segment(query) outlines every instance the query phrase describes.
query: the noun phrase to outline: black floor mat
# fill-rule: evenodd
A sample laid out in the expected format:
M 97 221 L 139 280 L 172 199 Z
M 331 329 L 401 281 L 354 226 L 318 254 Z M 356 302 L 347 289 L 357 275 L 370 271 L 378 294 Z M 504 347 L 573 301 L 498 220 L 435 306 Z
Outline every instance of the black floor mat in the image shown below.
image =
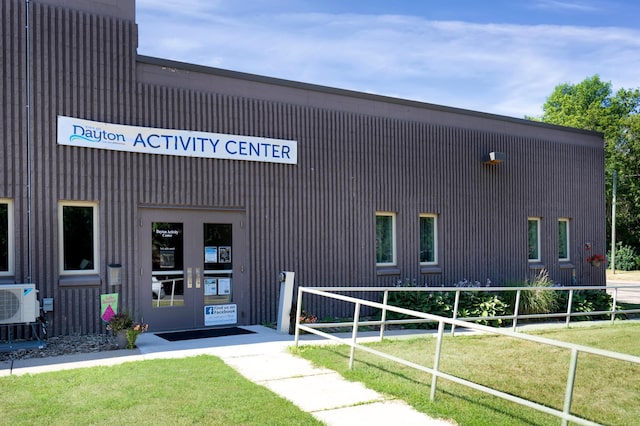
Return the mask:
M 227 327 L 229 328 L 209 329 L 203 329 L 183 331 L 178 332 L 156 333 L 157 336 L 169 341 L 174 341 L 189 340 L 205 338 L 228 336 L 247 334 L 253 334 L 256 332 L 237 327 Z

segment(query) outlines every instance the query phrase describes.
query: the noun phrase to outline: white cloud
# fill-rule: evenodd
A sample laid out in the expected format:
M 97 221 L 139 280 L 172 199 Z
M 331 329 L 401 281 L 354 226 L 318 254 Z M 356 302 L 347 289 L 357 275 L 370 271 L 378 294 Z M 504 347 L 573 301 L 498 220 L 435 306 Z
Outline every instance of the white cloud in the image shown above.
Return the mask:
M 532 8 L 542 9 L 565 10 L 569 11 L 582 12 L 595 12 L 599 10 L 599 8 L 592 4 L 588 2 L 582 1 L 570 1 L 548 0 L 538 0 L 532 3 Z
M 540 114 L 545 99 L 557 84 L 567 81 L 577 83 L 594 74 L 600 74 L 602 79 L 627 88 L 639 86 L 635 70 L 640 69 L 640 32 L 626 29 L 555 26 L 537 26 L 482 24 L 448 21 L 431 21 L 416 17 L 383 15 L 276 13 L 264 11 L 238 15 L 229 14 L 216 2 L 190 1 L 191 9 L 163 3 L 161 12 L 151 0 L 138 0 L 138 19 L 140 27 L 139 53 L 159 57 L 288 79 L 369 92 L 519 117 Z

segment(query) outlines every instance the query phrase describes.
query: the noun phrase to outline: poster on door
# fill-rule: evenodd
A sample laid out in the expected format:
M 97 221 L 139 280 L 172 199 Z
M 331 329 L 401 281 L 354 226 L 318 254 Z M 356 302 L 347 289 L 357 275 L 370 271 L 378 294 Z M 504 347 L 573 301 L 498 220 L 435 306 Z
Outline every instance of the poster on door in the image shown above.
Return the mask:
M 218 281 L 218 294 L 221 295 L 230 295 L 231 293 L 231 279 L 229 278 L 219 278 Z
M 220 305 L 210 305 L 204 306 L 204 318 L 205 326 L 212 326 L 232 324 L 237 323 L 237 304 L 222 304 Z
M 204 283 L 204 295 L 207 296 L 213 296 L 217 295 L 217 279 L 213 278 L 205 278 Z

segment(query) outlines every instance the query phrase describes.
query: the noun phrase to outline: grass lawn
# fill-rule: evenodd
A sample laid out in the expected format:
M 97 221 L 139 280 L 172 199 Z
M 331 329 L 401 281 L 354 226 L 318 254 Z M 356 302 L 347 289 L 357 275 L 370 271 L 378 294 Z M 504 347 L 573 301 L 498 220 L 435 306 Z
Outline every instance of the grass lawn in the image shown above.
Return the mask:
M 561 424 L 559 419 L 439 378 L 435 402 L 429 400 L 431 375 L 392 362 L 358 350 L 353 370 L 348 369 L 349 347 L 328 345 L 324 346 L 304 346 L 295 350 L 303 357 L 317 364 L 337 371 L 350 380 L 359 381 L 380 392 L 404 400 L 418 410 L 434 417 L 454 419 L 461 425 L 538 425 Z M 540 345 L 500 336 L 459 336 L 454 337 L 447 336 L 444 341 L 440 366 L 445 372 L 562 410 L 570 356 L 569 350 Z M 586 354 L 579 354 L 572 413 L 593 421 L 609 425 L 636 425 L 640 416 L 640 366 Z M 549 330 L 535 333 L 546 337 L 640 356 L 640 324 L 636 322 L 597 326 Z M 406 340 L 388 340 L 370 345 L 379 350 L 432 368 L 436 341 L 432 336 Z
M 318 421 L 309 414 L 301 411 L 292 403 L 266 389 L 247 380 L 218 358 L 211 356 L 200 356 L 189 358 L 132 362 L 109 367 L 98 367 L 22 376 L 0 377 L 0 424 L 15 425 L 77 425 L 100 424 L 129 425 L 174 425 L 195 424 L 230 425 L 321 425 Z

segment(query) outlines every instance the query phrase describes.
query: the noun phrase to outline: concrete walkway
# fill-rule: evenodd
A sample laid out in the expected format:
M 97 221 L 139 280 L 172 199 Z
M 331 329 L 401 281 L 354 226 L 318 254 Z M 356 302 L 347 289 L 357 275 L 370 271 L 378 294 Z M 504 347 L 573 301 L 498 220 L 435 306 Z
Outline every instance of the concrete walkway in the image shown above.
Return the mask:
M 12 365 L 8 362 L 0 362 L 0 377 L 12 374 L 32 374 L 49 371 L 96 366 L 106 366 L 132 361 L 166 358 L 180 358 L 205 354 L 217 356 L 248 379 L 291 401 L 302 410 L 308 412 L 327 425 L 350 425 L 359 424 L 387 426 L 400 423 L 404 425 L 452 425 L 456 422 L 429 418 L 403 402 L 380 394 L 356 382 L 349 382 L 332 370 L 314 367 L 310 362 L 289 353 L 288 348 L 293 345 L 293 336 L 280 334 L 269 328 L 258 326 L 246 326 L 256 334 L 221 337 L 173 342 L 169 342 L 151 333 L 146 333 L 139 336 L 136 350 L 125 350 L 16 361 Z M 303 344 L 327 343 L 316 336 L 306 335 L 301 338 Z

